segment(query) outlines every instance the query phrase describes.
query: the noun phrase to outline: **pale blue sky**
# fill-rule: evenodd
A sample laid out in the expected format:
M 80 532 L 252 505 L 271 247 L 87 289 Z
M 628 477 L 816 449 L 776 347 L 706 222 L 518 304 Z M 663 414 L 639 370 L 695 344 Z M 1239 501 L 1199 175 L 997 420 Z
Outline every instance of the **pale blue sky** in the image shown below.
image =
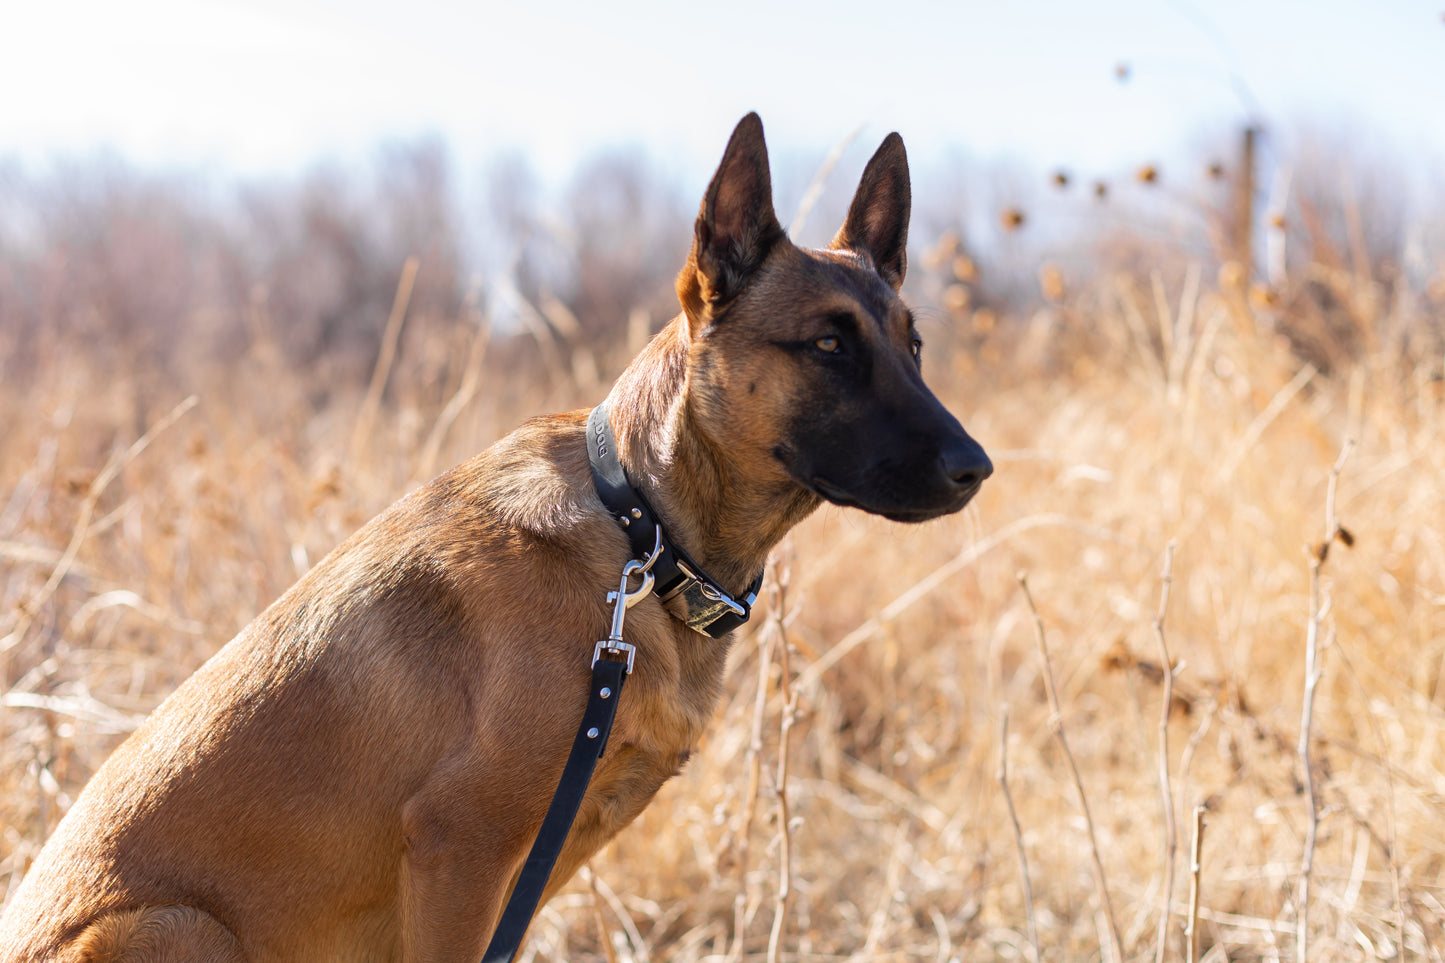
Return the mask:
M 606 144 L 637 143 L 688 180 L 705 178 L 736 118 L 751 108 L 762 113 L 775 149 L 822 150 L 861 125 L 868 148 L 890 129 L 902 131 L 916 162 L 958 147 L 977 156 L 1088 171 L 1166 156 L 1202 135 L 1234 128 L 1256 109 L 1278 130 L 1299 121 L 1356 132 L 1418 162 L 1445 157 L 1445 0 L 1333 0 L 1299 4 L 1258 0 L 1034 0 L 944 3 L 927 0 L 673 3 L 593 2 L 382 3 L 377 0 L 3 0 L 0 39 L 0 155 L 34 160 L 106 146 L 140 163 L 201 164 L 241 173 L 293 169 L 321 155 L 360 156 L 382 137 L 431 132 L 443 134 L 465 165 L 509 146 L 529 154 L 547 179 L 562 177 L 580 154 Z M 1127 84 L 1114 77 L 1120 62 L 1132 66 Z

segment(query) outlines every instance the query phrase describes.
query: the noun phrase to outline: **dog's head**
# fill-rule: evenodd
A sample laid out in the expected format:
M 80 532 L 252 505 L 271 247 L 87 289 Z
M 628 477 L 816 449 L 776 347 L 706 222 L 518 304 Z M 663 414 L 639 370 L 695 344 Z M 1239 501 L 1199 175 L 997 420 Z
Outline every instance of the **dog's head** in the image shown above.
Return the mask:
M 768 159 L 760 118 L 750 113 L 736 128 L 700 207 L 691 254 L 676 283 L 690 333 L 689 389 L 695 422 L 714 447 L 734 451 L 755 475 L 771 473 L 835 504 L 854 506 L 898 521 L 921 521 L 961 510 L 993 469 L 987 455 L 925 385 L 921 375 L 922 344 L 912 314 L 898 295 L 906 270 L 906 243 L 911 199 L 906 154 L 899 134 L 890 134 L 867 165 L 845 222 L 826 251 L 803 250 L 790 243 L 773 210 Z

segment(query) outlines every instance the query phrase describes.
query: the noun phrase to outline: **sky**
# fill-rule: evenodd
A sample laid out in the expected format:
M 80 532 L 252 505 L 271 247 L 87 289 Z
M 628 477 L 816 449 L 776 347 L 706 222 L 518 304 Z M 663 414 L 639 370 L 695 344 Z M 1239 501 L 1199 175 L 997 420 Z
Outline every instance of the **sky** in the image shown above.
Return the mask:
M 376 0 L 0 0 L 0 156 L 33 163 L 105 149 L 144 165 L 196 166 L 239 174 L 295 170 L 321 158 L 358 158 L 384 138 L 441 135 L 464 165 L 509 150 L 524 153 L 545 178 L 562 178 L 586 152 L 636 144 L 680 177 L 705 180 L 737 118 L 750 109 L 762 113 L 772 145 L 818 153 L 859 129 L 870 148 L 890 129 L 902 131 L 914 161 L 962 150 L 975 157 L 1088 171 L 1152 160 L 1253 120 L 1276 132 L 1307 127 L 1362 140 L 1438 170 L 1445 147 L 1445 0 L 1318 0 L 1309 4 L 1251 0 L 966 0 L 885 0 L 678 2 L 380 2 Z

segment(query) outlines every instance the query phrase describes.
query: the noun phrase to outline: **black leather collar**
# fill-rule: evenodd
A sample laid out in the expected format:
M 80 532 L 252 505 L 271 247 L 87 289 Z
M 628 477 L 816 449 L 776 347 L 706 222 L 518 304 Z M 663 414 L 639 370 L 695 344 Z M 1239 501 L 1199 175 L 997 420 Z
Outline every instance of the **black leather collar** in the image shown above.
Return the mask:
M 660 553 L 651 570 L 656 580 L 654 591 L 668 612 L 699 633 L 718 639 L 746 622 L 761 586 L 763 575 L 761 571 L 740 598 L 734 597 L 706 573 L 669 539 L 656 515 L 640 492 L 631 484 L 617 456 L 617 448 L 605 401 L 592 411 L 587 424 L 588 450 L 594 481 L 600 499 L 627 535 L 635 559 L 645 562 L 656 549 Z

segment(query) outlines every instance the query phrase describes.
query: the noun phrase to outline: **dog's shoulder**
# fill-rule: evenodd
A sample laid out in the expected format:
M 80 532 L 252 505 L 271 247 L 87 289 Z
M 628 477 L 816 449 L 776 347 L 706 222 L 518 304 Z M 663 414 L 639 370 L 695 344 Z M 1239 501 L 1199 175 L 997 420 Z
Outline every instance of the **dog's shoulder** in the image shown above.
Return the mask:
M 421 490 L 418 508 L 429 518 L 446 519 L 451 525 L 461 516 L 478 515 L 494 526 L 546 541 L 567 537 L 576 527 L 598 519 L 602 509 L 592 483 L 585 442 L 585 411 L 533 418 L 479 454 L 445 474 Z
M 473 587 L 530 573 L 547 573 L 548 582 L 564 571 L 578 584 L 613 581 L 627 557 L 627 541 L 600 502 L 594 485 L 586 445 L 586 410 L 531 419 L 480 453 L 404 498 L 372 523 L 360 538 L 386 548 L 362 553 L 370 561 L 387 554 L 409 559 L 410 567 L 445 573 L 448 581 L 467 580 Z

